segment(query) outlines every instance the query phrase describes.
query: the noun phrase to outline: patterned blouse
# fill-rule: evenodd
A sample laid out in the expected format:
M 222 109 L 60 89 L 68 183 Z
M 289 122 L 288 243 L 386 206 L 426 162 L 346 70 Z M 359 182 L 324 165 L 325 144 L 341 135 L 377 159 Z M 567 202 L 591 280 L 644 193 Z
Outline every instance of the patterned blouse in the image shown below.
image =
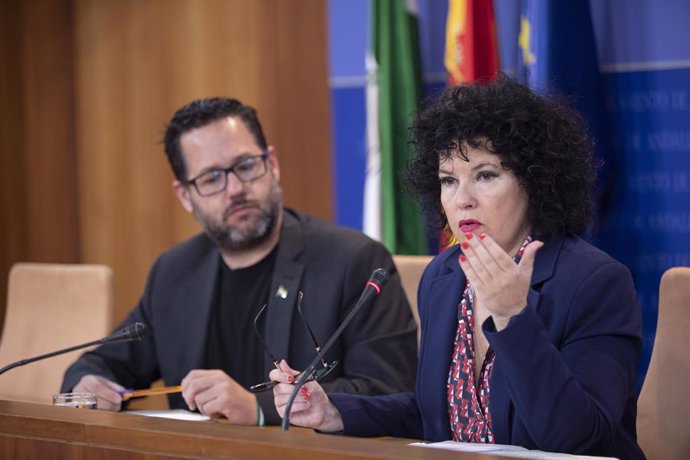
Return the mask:
M 495 359 L 495 353 L 489 346 L 476 385 L 474 376 L 475 362 L 473 336 L 474 338 L 474 291 L 468 279 L 466 283 L 462 298 L 458 307 L 458 322 L 447 386 L 447 396 L 450 426 L 454 442 L 494 443 L 489 400 L 490 394 L 490 380 Z M 533 239 L 528 236 L 514 258 L 515 263 L 519 263 L 526 247 Z

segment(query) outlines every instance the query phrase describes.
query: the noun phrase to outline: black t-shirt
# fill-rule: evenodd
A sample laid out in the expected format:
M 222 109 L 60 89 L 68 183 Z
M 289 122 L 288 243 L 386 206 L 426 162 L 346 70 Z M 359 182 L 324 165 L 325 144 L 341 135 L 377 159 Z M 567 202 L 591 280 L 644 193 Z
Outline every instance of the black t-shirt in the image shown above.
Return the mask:
M 263 367 L 265 351 L 253 327 L 254 320 L 263 305 L 267 303 L 272 275 L 276 259 L 277 245 L 270 254 L 253 266 L 232 270 L 219 258 L 220 279 L 209 326 L 206 359 L 206 368 L 223 370 L 236 381 L 245 388 L 267 380 Z M 263 334 L 265 319 L 265 312 L 260 317 L 257 325 Z

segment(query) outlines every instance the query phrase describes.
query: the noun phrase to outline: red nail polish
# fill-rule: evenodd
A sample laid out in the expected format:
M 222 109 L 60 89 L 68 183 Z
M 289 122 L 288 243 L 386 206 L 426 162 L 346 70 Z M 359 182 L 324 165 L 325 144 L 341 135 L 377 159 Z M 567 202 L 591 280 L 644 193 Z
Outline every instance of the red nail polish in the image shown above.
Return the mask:
M 293 383 L 294 381 L 294 376 L 290 375 L 287 376 L 287 380 L 289 383 Z
M 303 394 L 307 394 L 308 393 L 308 389 L 305 387 L 301 387 L 299 391 Z
M 462 249 L 466 250 L 467 249 L 469 248 L 469 244 L 466 242 L 462 242 L 461 245 Z
M 481 240 L 483 240 L 486 236 L 486 234 L 482 232 L 482 233 L 479 234 L 480 241 Z
M 466 256 L 461 254 L 459 257 L 459 258 L 461 262 L 465 262 L 466 260 Z
M 311 395 L 307 394 L 303 395 L 303 397 L 306 401 L 310 401 L 311 399 Z
M 471 240 L 473 238 L 473 234 L 468 232 L 469 233 L 465 233 L 465 236 L 467 240 Z

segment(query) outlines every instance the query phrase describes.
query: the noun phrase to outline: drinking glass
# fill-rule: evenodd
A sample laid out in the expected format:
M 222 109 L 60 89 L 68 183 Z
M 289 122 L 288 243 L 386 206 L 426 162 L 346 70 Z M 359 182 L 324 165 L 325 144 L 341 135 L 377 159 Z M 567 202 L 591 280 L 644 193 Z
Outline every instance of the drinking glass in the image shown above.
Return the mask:
M 55 394 L 52 398 L 54 407 L 55 406 L 89 409 L 96 409 L 97 403 L 96 395 L 93 393 L 61 393 L 59 394 Z

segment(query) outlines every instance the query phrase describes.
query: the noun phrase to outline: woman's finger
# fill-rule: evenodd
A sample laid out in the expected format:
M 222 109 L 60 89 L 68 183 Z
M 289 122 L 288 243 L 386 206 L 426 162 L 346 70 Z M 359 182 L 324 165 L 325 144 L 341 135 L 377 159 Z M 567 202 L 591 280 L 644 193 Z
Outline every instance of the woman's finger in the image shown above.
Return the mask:
M 480 285 L 491 285 L 496 278 L 502 275 L 503 270 L 498 266 L 491 253 L 483 245 L 475 235 L 467 233 L 465 241 L 461 242 L 461 247 L 466 260 L 472 268 L 473 275 L 467 275 L 471 283 L 476 287 Z
M 535 260 L 537 251 L 543 247 L 544 243 L 540 241 L 533 241 L 527 245 L 520 261 L 519 266 L 521 269 L 526 270 L 530 277 L 530 279 L 533 270 L 534 260 Z
M 485 233 L 479 233 L 477 240 L 477 246 L 481 247 L 492 259 L 496 269 L 506 272 L 510 272 L 516 267 L 513 259 L 513 255 L 507 253 L 492 237 Z
M 472 284 L 478 284 L 481 280 L 487 276 L 485 274 L 486 270 L 477 256 L 469 243 L 466 241 L 461 243 L 462 253 L 459 258 L 463 270 L 466 266 L 470 268 L 469 270 L 465 270 L 466 275 Z
M 269 374 L 269 379 L 276 382 L 285 383 L 294 383 L 299 372 L 291 368 L 284 359 L 279 362 L 278 366 L 280 370 L 276 369 L 272 370 Z

